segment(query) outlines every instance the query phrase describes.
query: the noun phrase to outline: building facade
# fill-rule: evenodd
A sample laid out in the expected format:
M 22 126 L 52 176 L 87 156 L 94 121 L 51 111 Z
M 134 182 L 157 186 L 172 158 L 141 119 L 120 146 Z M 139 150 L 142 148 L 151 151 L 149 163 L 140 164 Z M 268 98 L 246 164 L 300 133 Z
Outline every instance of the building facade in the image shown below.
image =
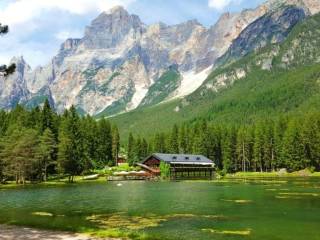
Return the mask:
M 170 174 L 170 179 L 201 179 L 205 178 L 208 179 L 212 179 L 214 173 L 214 169 L 215 165 L 213 161 L 201 155 L 179 154 L 169 154 L 155 153 L 146 158 L 146 159 L 137 165 L 141 167 L 146 171 L 155 176 L 160 176 L 161 172 L 160 168 L 161 162 L 167 164 L 169 168 Z

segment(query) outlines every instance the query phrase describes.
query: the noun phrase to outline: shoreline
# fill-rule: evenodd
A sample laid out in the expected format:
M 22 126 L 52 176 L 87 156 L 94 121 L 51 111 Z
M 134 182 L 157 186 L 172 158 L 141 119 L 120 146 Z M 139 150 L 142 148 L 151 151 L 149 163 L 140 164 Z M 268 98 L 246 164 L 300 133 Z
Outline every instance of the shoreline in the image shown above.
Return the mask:
M 300 171 L 288 173 L 288 172 L 283 173 L 277 172 L 239 172 L 232 174 L 227 174 L 223 177 L 227 179 L 231 179 L 252 178 L 303 178 L 301 179 L 305 178 L 320 177 L 320 172 L 314 172 L 312 173 L 306 170 L 302 170 Z
M 227 180 L 234 179 L 232 180 L 241 179 L 268 178 L 272 179 L 273 178 L 302 178 L 300 179 L 309 178 L 320 178 L 320 172 L 315 172 L 313 173 L 302 170 L 303 171 L 289 173 L 269 172 L 239 172 L 231 174 L 229 173 L 224 176 L 219 176 L 211 180 L 206 181 L 218 181 L 223 179 Z M 62 180 L 58 181 L 57 180 L 38 183 L 30 183 L 28 182 L 24 185 L 20 184 L 16 184 L 13 182 L 9 182 L 5 184 L 0 184 L 0 189 L 7 189 L 20 187 L 33 186 L 51 187 L 58 186 L 71 186 L 74 184 L 82 184 L 107 183 L 108 181 L 105 176 L 99 178 L 94 180 L 83 180 L 81 176 L 77 176 L 75 181 L 72 183 L 67 182 L 66 180 Z M 197 181 L 199 180 L 185 179 L 184 181 Z
M 105 238 L 93 237 L 85 234 L 68 232 L 62 231 L 47 230 L 28 227 L 21 226 L 11 225 L 0 224 L 0 240 L 44 240 L 42 239 L 51 240 L 106 240 L 121 240 L 118 238 Z

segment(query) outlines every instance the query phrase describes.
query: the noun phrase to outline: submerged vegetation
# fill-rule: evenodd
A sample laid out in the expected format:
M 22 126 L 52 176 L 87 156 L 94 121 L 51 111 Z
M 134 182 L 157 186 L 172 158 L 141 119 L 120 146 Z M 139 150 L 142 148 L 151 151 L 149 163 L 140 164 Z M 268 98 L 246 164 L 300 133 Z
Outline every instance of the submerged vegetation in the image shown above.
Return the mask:
M 262 179 L 224 179 L 220 181 L 158 182 L 124 182 L 120 188 L 117 183 L 66 184 L 52 187 L 31 186 L 19 187 L 19 192 L 14 189 L 0 189 L 0 223 L 11 224 L 40 228 L 69 231 L 87 234 L 94 237 L 147 240 L 164 239 L 168 240 L 179 239 L 183 240 L 192 238 L 196 240 L 225 239 L 235 240 L 245 237 L 251 239 L 304 239 L 316 240 L 319 233 L 318 225 L 319 221 L 319 179 L 307 178 L 291 178 L 282 180 Z M 292 223 L 301 223 L 300 228 L 292 228 Z M 270 230 L 265 231 L 266 223 Z M 259 212 L 259 221 L 256 220 Z

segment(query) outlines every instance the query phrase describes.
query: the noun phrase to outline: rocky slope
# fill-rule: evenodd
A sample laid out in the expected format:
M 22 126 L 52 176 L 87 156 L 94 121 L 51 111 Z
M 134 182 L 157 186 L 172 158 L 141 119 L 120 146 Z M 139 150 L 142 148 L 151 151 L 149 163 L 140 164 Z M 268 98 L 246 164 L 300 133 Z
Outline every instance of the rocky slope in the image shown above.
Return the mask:
M 283 42 L 296 24 L 302 21 L 306 16 L 305 12 L 303 9 L 293 6 L 285 6 L 287 7 L 282 7 L 263 16 L 249 25 L 234 41 L 226 53 L 217 61 L 216 65 L 222 65 L 231 62 L 240 58 L 254 51 L 256 51 L 270 44 L 273 44 Z
M 47 96 L 59 112 L 74 104 L 80 112 L 95 115 L 112 115 L 147 105 L 153 105 L 169 99 L 185 96 L 195 91 L 204 82 L 216 60 L 226 53 L 230 46 L 241 46 L 235 51 L 237 56 L 243 54 L 241 47 L 245 48 L 247 38 L 243 38 L 247 33 L 252 31 L 246 28 L 262 17 L 285 4 L 291 4 L 301 7 L 295 11 L 287 13 L 292 19 L 288 27 L 283 28 L 287 30 L 306 15 L 317 13 L 320 9 L 320 4 L 318 0 L 271 0 L 253 10 L 246 10 L 240 13 L 227 13 L 221 16 L 218 22 L 210 28 L 206 28 L 194 20 L 171 26 L 161 23 L 157 23 L 149 26 L 140 21 L 138 16 L 129 14 L 123 7 L 116 7 L 107 12 L 101 13 L 85 30 L 84 38 L 78 39 L 68 39 L 61 46 L 60 50 L 50 63 L 43 67 L 39 67 L 32 71 L 22 58 L 12 60 L 18 63 L 17 73 L 6 79 L 0 79 L 0 89 L 1 108 L 9 109 L 17 103 L 22 103 L 32 107 L 42 102 Z M 238 39 L 240 34 L 240 39 L 245 39 L 244 43 L 238 44 L 233 40 Z M 272 39 L 283 40 L 276 33 Z M 264 30 L 268 36 L 270 31 Z M 278 21 L 279 26 L 284 22 Z M 250 48 L 257 46 L 250 44 Z M 247 47 L 248 52 L 253 50 Z
M 221 123 L 233 125 L 270 120 L 291 115 L 299 115 L 313 111 L 318 112 L 320 105 L 320 32 L 318 27 L 320 23 L 320 14 L 305 19 L 294 27 L 285 40 L 281 43 L 272 43 L 233 62 L 216 68 L 198 90 L 185 98 L 141 109 L 137 109 L 128 113 L 118 115 L 110 120 L 116 122 L 121 130 L 121 139 L 127 139 L 129 132 L 135 133 L 148 138 L 158 131 L 169 131 L 174 124 L 180 124 L 186 121 L 193 121 L 197 118 L 205 118 L 217 124 Z

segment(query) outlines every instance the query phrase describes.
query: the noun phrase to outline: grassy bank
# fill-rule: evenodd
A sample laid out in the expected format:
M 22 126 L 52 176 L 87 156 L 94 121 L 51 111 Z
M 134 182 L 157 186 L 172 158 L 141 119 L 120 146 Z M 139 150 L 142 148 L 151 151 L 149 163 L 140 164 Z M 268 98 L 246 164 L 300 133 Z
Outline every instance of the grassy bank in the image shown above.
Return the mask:
M 266 178 L 270 177 L 270 178 L 289 177 L 320 177 L 320 172 L 313 172 L 313 173 L 307 170 L 301 170 L 303 171 L 299 171 L 290 173 L 270 172 L 239 172 L 232 174 L 228 174 L 224 177 L 229 178 Z
M 7 188 L 12 188 L 28 186 L 33 186 L 31 185 L 38 186 L 56 186 L 69 184 L 82 184 L 89 183 L 106 182 L 106 177 L 104 176 L 100 176 L 99 178 L 92 180 L 85 180 L 84 181 L 83 176 L 76 176 L 74 177 L 74 181 L 73 183 L 69 183 L 68 178 L 64 178 L 57 180 L 49 180 L 45 182 L 36 183 L 26 182 L 26 184 L 25 185 L 19 184 L 17 184 L 13 181 L 9 181 L 5 184 L 0 184 L 0 189 Z

